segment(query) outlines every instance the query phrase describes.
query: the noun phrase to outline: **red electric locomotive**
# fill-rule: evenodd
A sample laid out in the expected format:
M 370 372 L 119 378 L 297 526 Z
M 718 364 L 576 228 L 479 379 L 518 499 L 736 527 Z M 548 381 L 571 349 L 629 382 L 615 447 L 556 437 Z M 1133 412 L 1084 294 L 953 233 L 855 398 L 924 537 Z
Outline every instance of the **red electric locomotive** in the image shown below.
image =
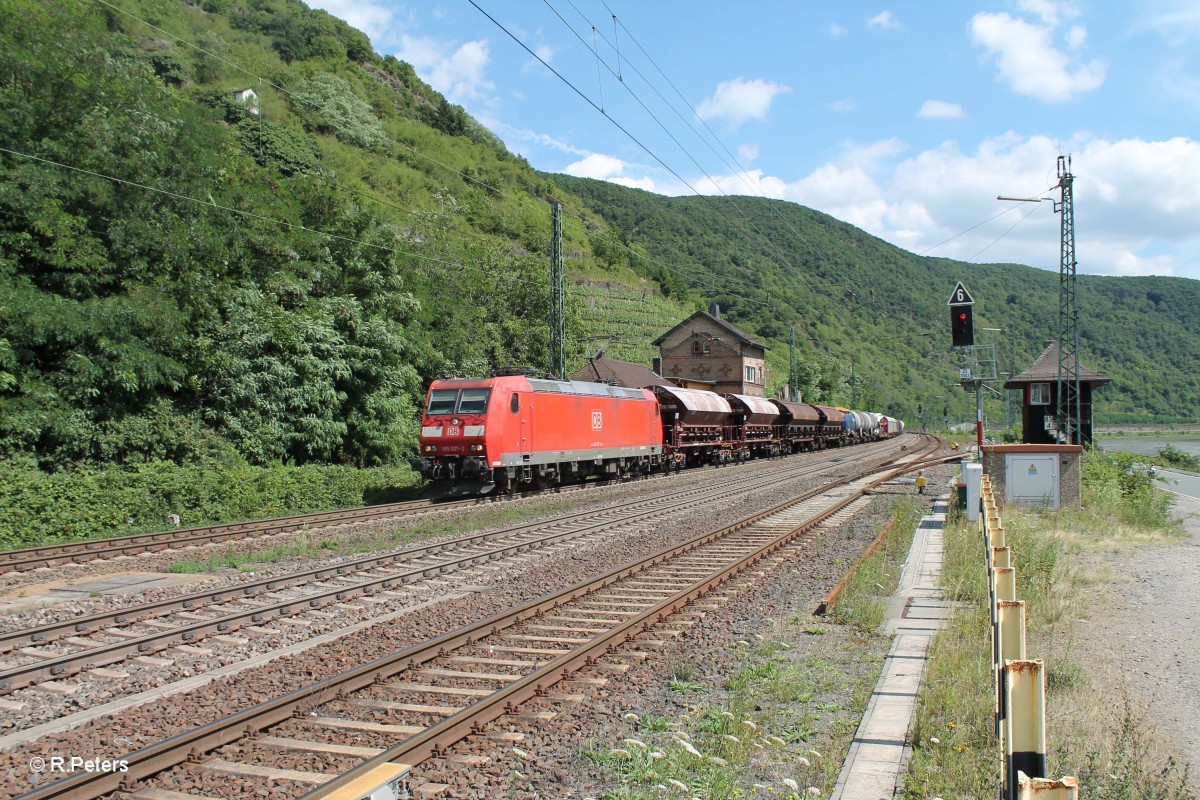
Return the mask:
M 658 402 L 650 391 L 575 381 L 544 380 L 519 375 L 477 379 L 450 379 L 434 381 L 430 387 L 420 433 L 421 457 L 413 465 L 427 480 L 451 482 L 453 494 L 510 492 L 519 486 L 543 488 L 570 480 L 582 480 L 593 474 L 607 478 L 644 474 L 661 463 L 663 451 L 663 431 Z

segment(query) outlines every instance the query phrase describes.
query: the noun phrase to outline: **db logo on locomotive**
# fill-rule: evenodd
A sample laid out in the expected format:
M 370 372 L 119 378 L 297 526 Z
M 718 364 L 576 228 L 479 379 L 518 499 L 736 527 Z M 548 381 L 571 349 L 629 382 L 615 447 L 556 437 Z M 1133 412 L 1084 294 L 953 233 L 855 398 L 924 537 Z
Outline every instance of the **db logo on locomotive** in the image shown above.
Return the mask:
M 593 430 L 602 430 L 602 410 L 593 410 L 591 413 L 591 426 Z

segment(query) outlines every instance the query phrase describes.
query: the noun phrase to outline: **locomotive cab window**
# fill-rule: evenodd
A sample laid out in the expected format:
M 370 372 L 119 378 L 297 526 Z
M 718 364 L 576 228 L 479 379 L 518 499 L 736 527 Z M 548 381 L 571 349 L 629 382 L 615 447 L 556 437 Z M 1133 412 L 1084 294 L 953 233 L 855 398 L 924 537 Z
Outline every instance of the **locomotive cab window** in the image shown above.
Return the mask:
M 453 389 L 434 389 L 430 394 L 428 405 L 426 412 L 429 415 L 450 414 L 454 413 L 458 395 L 458 391 Z
M 461 396 L 458 403 L 457 411 L 461 414 L 480 414 L 485 413 L 490 390 L 486 388 L 466 388 L 461 391 Z
M 1050 405 L 1050 383 L 1034 383 L 1030 385 L 1030 405 Z
M 511 396 L 510 405 L 510 409 L 511 413 L 518 413 L 519 409 L 519 395 L 514 392 Z

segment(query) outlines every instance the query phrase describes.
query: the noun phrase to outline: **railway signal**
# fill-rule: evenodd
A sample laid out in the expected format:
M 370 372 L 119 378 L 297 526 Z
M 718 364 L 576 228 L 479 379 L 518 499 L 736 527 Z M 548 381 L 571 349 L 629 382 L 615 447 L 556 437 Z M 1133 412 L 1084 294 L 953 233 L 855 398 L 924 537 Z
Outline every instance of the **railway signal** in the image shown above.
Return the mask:
M 962 282 L 958 282 L 948 301 L 951 311 L 952 346 L 956 348 L 969 347 L 974 346 L 972 311 L 974 300 Z

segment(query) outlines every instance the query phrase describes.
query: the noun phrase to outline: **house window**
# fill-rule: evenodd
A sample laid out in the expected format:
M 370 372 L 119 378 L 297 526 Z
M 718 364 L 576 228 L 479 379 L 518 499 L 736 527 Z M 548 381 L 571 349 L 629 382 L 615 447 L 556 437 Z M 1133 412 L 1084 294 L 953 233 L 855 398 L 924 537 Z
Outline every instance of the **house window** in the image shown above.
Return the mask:
M 1030 385 L 1030 405 L 1050 405 L 1050 383 L 1034 383 Z
M 757 370 L 755 366 L 746 366 L 745 370 L 746 372 L 746 381 L 752 383 L 757 382 Z
M 692 351 L 695 355 L 701 352 L 700 347 L 700 340 L 693 340 Z

